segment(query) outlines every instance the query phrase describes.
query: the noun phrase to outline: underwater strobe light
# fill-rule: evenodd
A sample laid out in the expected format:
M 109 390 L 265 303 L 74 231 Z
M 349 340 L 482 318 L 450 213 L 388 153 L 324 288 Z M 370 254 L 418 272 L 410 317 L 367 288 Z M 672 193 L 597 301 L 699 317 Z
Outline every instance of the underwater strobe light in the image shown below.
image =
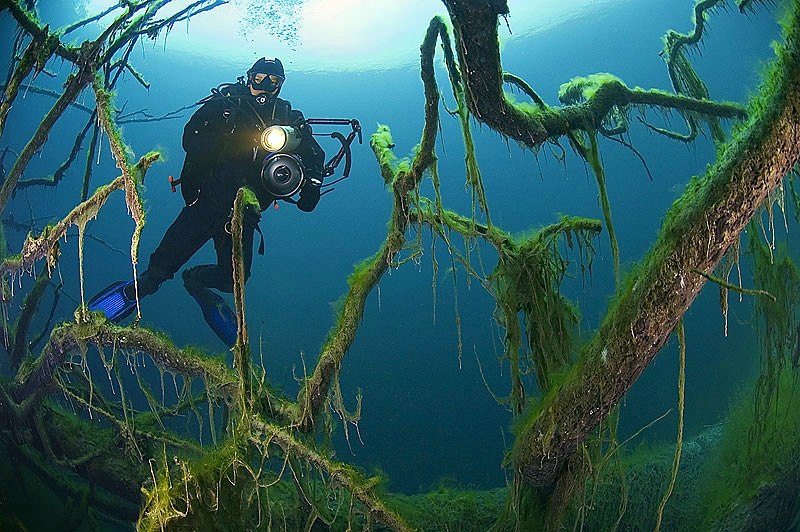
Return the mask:
M 274 153 L 287 153 L 291 152 L 297 148 L 301 141 L 301 135 L 298 129 L 290 126 L 274 125 L 265 129 L 261 136 L 261 142 L 262 146 L 266 151 Z
M 276 198 L 284 198 L 291 197 L 299 191 L 304 182 L 304 169 L 299 157 L 289 154 L 299 146 L 301 139 L 301 133 L 297 128 L 280 125 L 274 125 L 265 129 L 261 136 L 262 147 L 271 154 L 265 158 L 262 165 L 261 177 L 263 186 Z
M 262 161 L 261 176 L 262 186 L 277 199 L 287 199 L 299 192 L 306 182 L 306 173 L 302 158 L 293 153 L 299 147 L 304 135 L 323 135 L 312 131 L 310 125 L 338 126 L 347 125 L 353 130 L 347 137 L 337 131 L 323 134 L 339 141 L 341 145 L 340 150 L 322 167 L 320 176 L 312 175 L 310 179 L 319 183 L 326 177 L 332 175 L 339 164 L 344 158 L 345 164 L 343 176 L 333 182 L 322 186 L 330 186 L 348 177 L 351 165 L 351 157 L 350 145 L 356 137 L 362 142 L 360 123 L 354 119 L 313 119 L 306 119 L 299 128 L 285 125 L 274 125 L 265 129 L 261 135 L 260 142 L 267 155 Z

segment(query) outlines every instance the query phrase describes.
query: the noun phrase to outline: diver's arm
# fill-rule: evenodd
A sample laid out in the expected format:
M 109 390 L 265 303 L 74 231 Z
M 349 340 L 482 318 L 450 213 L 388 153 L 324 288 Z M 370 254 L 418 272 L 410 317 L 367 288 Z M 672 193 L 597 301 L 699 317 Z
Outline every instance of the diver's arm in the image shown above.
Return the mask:
M 325 159 L 325 152 L 313 136 L 309 133 L 304 135 L 298 149 L 298 153 L 303 161 L 305 167 L 311 176 L 315 177 L 319 176 L 319 184 L 321 184 L 323 178 Z
M 313 211 L 319 202 L 321 195 L 321 188 L 324 178 L 324 162 L 325 154 L 321 147 L 309 132 L 305 134 L 297 152 L 302 158 L 304 164 L 307 178 L 304 185 L 301 189 L 297 207 L 304 212 L 309 212 Z
M 324 160 L 325 156 L 324 151 L 312 135 L 308 131 L 304 136 L 302 141 L 298 149 L 298 153 L 302 158 L 307 177 L 305 185 L 301 188 L 300 197 L 297 203 L 298 208 L 306 212 L 312 212 L 320 200 L 321 195 L 320 188 L 323 183 Z
M 290 110 L 290 124 L 299 127 L 302 133 L 302 140 L 296 152 L 302 160 L 305 168 L 307 180 L 301 189 L 297 207 L 304 212 L 310 212 L 314 210 L 319 202 L 321 195 L 320 189 L 324 179 L 325 152 L 312 135 L 310 126 L 306 125 L 304 115 L 298 110 Z
M 194 113 L 184 128 L 182 143 L 184 151 L 189 155 L 202 159 L 210 159 L 214 157 L 220 147 L 221 131 L 225 123 L 223 113 L 224 109 L 215 100 L 206 103 Z
M 310 175 L 316 178 L 318 177 L 320 185 L 324 169 L 325 159 L 325 152 L 313 136 L 311 128 L 305 121 L 305 117 L 301 111 L 289 108 L 288 115 L 288 121 L 289 125 L 297 128 L 301 131 L 301 141 L 295 153 L 301 157 L 304 166 Z

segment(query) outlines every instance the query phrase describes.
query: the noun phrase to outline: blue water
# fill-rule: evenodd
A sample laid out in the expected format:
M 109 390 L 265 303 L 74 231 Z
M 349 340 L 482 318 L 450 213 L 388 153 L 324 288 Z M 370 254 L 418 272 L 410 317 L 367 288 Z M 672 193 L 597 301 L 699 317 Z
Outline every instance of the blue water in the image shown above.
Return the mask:
M 486 385 L 499 397 L 509 394 L 509 368 L 499 363 L 502 332 L 492 320 L 493 302 L 481 285 L 457 266 L 454 277 L 449 256 L 441 240 L 435 245 L 439 266 L 434 293 L 429 230 L 424 230 L 422 259 L 387 273 L 369 298 L 361 328 L 342 366 L 342 391 L 352 409 L 358 389 L 364 394 L 359 441 L 352 432 L 349 447 L 337 430 L 337 458 L 389 476 L 391 490 L 416 493 L 443 481 L 484 488 L 505 485 L 507 473 L 499 465 L 513 441 L 508 410 L 495 402 Z M 304 364 L 311 369 L 334 319 L 333 305 L 347 290 L 346 279 L 354 264 L 375 253 L 384 237 L 392 203 L 367 142 L 354 148 L 354 172 L 309 215 L 287 204 L 266 211 L 262 224 L 267 254 L 255 257 L 246 297 L 254 357 L 263 357 L 270 380 L 294 397 Z M 548 31 L 509 42 L 503 49 L 503 68 L 526 79 L 549 104 L 556 105 L 559 85 L 578 75 L 610 71 L 632 86 L 670 90 L 666 69 L 658 54 L 666 28 L 688 31 L 691 1 L 648 0 L 607 7 L 595 16 L 571 19 Z M 475 123 L 476 146 L 494 223 L 514 233 L 556 222 L 561 213 L 602 219 L 594 177 L 572 152 L 562 164 L 549 146 L 530 152 Z M 654 135 L 632 120 L 630 140 L 647 160 L 652 182 L 638 158 L 615 143 L 602 142 L 602 152 L 624 271 L 641 258 L 653 240 L 664 213 L 692 175 L 700 175 L 715 153 L 708 138 L 688 146 Z M 417 68 L 406 67 L 356 73 L 292 71 L 281 94 L 309 117 L 358 118 L 364 127 L 365 142 L 379 122 L 391 126 L 399 156 L 409 155 L 422 134 L 423 98 Z M 750 301 L 733 298 L 728 338 L 724 338 L 716 288 L 708 286 L 690 310 L 687 323 L 686 435 L 719 421 L 735 389 L 752 376 L 758 359 L 750 325 Z M 763 64 L 773 56 L 768 43 L 779 36 L 775 9 L 761 8 L 746 18 L 733 11 L 717 14 L 694 62 L 714 98 L 744 102 L 757 86 Z M 244 74 L 250 63 L 218 65 L 203 58 L 202 47 L 187 55 L 148 44 L 135 52 L 133 62 L 153 86 L 148 92 L 128 76 L 118 87 L 117 106 L 162 114 L 205 97 L 211 87 Z M 166 177 L 179 174 L 182 161 L 180 138 L 188 111 L 179 120 L 124 126 L 124 138 L 137 157 L 154 148 L 163 150 L 167 161 L 150 169 L 146 183 L 147 225 L 142 236 L 140 270 L 183 204 L 180 195 L 170 193 Z M 132 276 L 128 251 L 133 224 L 118 193 L 86 230 L 96 239 L 85 240 L 85 290 L 87 298 L 114 280 Z M 672 341 L 625 398 L 620 426 L 623 439 L 676 405 L 677 349 Z M 141 304 L 145 323 L 168 332 L 178 345 L 194 343 L 221 354 L 225 349 L 207 328 L 194 303 L 176 279 Z M 603 317 L 613 286 L 610 249 L 605 233 L 596 243 L 597 253 L 590 278 L 567 280 L 564 291 L 582 307 L 581 331 L 590 333 Z M 457 121 L 443 113 L 438 153 L 445 205 L 468 215 L 471 197 L 464 187 L 463 152 Z M 59 220 L 79 198 L 81 158 L 56 190 L 39 188 L 17 193 L 12 210 L 17 221 L 43 217 Z M 32 161 L 26 176 L 52 172 L 71 147 L 75 132 L 86 122 L 85 113 L 72 108 L 54 129 L 43 156 Z M 2 144 L 18 152 L 52 100 L 30 93 L 16 103 Z M 58 308 L 59 319 L 69 320 L 80 296 L 76 237 L 62 243 L 59 270 L 69 297 Z M 91 189 L 118 176 L 105 139 Z M 677 419 L 674 412 L 643 434 L 650 440 L 673 440 Z M 187 266 L 214 262 L 213 246 L 209 243 Z M 2 51 L 10 45 L 9 15 L 0 15 Z M 6 232 L 12 253 L 19 249 L 25 234 Z M 34 83 L 58 89 L 67 66 L 57 80 L 40 76 Z M 463 351 L 459 357 L 456 313 L 460 316 Z M 493 268 L 494 254 L 482 254 L 487 273 Z M 449 94 L 446 75 L 439 73 L 442 93 Z M 683 131 L 683 123 L 674 115 L 670 126 Z M 660 124 L 656 112 L 647 116 Z

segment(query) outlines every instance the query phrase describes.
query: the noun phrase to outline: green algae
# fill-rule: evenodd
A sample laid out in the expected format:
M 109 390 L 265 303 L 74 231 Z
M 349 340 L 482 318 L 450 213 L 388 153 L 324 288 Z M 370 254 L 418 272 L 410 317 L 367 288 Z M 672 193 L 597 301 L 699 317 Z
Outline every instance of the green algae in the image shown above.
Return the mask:
M 797 499 L 791 496 L 800 474 L 800 463 L 796 460 L 800 453 L 800 398 L 796 369 L 785 366 L 773 377 L 775 400 L 767 412 L 757 413 L 756 388 L 749 388 L 742 392 L 733 403 L 722 427 L 722 434 L 718 449 L 704 466 L 699 486 L 703 504 L 697 522 L 705 529 L 754 526 L 755 522 L 747 524 L 748 508 L 762 504 L 761 526 L 785 526 L 800 510 Z

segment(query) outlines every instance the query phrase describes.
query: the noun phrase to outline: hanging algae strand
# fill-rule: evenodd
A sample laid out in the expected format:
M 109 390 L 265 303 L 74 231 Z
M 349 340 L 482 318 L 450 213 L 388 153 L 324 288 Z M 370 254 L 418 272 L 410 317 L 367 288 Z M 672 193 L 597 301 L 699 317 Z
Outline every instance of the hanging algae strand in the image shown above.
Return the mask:
M 606 179 L 604 168 L 600 159 L 596 127 L 591 127 L 585 130 L 590 142 L 588 148 L 584 143 L 577 132 L 569 133 L 570 144 L 589 165 L 595 176 L 598 187 L 600 202 L 610 242 L 615 278 L 615 285 L 619 288 L 621 282 L 620 257 L 618 242 L 612 219 L 610 202 L 608 197 Z M 559 90 L 559 100 L 565 103 L 571 103 L 575 104 L 588 101 L 596 97 L 597 91 L 606 84 L 616 83 L 623 84 L 620 79 L 610 74 L 596 74 L 585 78 L 581 77 L 575 78 L 568 83 L 562 85 Z
M 770 292 L 774 298 L 756 298 L 753 320 L 759 345 L 760 369 L 754 388 L 740 394 L 731 408 L 723 427 L 717 459 L 707 466 L 703 497 L 709 502 L 705 506 L 706 514 L 701 526 L 707 530 L 783 529 L 794 519 L 796 494 L 797 462 L 800 425 L 796 356 L 797 316 L 800 309 L 800 271 L 786 248 L 782 246 L 773 251 L 752 220 L 748 228 L 749 243 L 746 252 L 752 257 L 755 285 Z M 753 511 L 754 507 L 775 509 L 768 512 Z
M 588 253 L 583 259 L 590 263 L 593 253 L 591 241 L 602 230 L 599 221 L 564 216 L 560 223 L 549 226 L 524 239 L 517 240 L 509 239 L 497 250 L 500 255 L 496 269 L 489 277 L 499 313 L 499 320 L 506 328 L 505 351 L 511 363 L 512 378 L 512 403 L 517 414 L 521 413 L 524 406 L 520 375 L 524 367 L 531 366 L 535 369 L 539 391 L 543 395 L 549 391 L 554 375 L 568 365 L 571 358 L 573 330 L 579 319 L 575 306 L 560 294 L 560 285 L 566 273 L 568 262 L 562 257 L 559 247 L 562 243 L 571 249 L 575 242 Z M 522 340 L 518 315 L 522 311 L 529 359 L 522 366 L 518 356 Z
M 590 142 L 590 148 L 585 147 L 577 134 L 569 134 L 571 144 L 585 161 L 588 163 L 595 176 L 598 188 L 601 207 L 606 227 L 608 232 L 612 255 L 613 266 L 615 277 L 615 286 L 619 289 L 621 281 L 620 251 L 612 218 L 610 202 L 608 197 L 606 179 L 603 166 L 600 160 L 596 129 L 587 131 Z
M 753 259 L 755 284 L 772 294 L 772 298 L 758 298 L 754 304 L 757 315 L 756 326 L 761 342 L 760 373 L 756 385 L 754 411 L 756 422 L 750 427 L 749 436 L 754 445 L 762 441 L 765 435 L 770 433 L 770 427 L 766 426 L 767 414 L 779 400 L 777 396 L 782 371 L 793 359 L 795 347 L 794 343 L 797 323 L 797 314 L 800 309 L 800 270 L 786 249 L 778 249 L 774 256 L 770 245 L 760 238 L 753 219 L 750 224 L 748 252 Z
M 431 20 L 425 42 L 429 40 L 435 43 L 437 35 L 442 44 L 442 48 L 453 95 L 456 102 L 456 113 L 458 117 L 463 139 L 465 152 L 465 165 L 467 184 L 472 189 L 472 218 L 476 217 L 475 206 L 476 199 L 481 210 L 486 215 L 487 223 L 491 224 L 488 211 L 488 205 L 481 175 L 475 154 L 475 147 L 469 122 L 470 116 L 464 84 L 455 59 L 447 26 L 442 17 L 436 16 Z M 432 69 L 423 69 L 423 75 L 433 75 Z M 427 56 L 432 60 L 434 55 Z M 427 61 L 428 57 L 422 60 Z
M 709 100 L 709 93 L 705 84 L 697 74 L 690 62 L 684 50 L 685 46 L 696 46 L 702 38 L 706 23 L 706 13 L 718 5 L 724 3 L 724 0 L 700 0 L 695 5 L 693 13 L 694 30 L 689 34 L 680 34 L 671 30 L 664 37 L 664 48 L 661 55 L 667 65 L 670 78 L 675 92 L 679 94 L 684 94 L 702 100 Z M 690 129 L 689 134 L 683 135 L 646 124 L 650 129 L 674 139 L 689 142 L 695 139 L 699 131 L 697 124 L 698 120 L 704 120 L 707 124 L 715 142 L 719 143 L 725 140 L 725 135 L 718 118 L 708 115 L 704 117 L 687 111 L 684 116 Z
M 141 319 L 141 312 L 138 294 L 138 277 L 137 270 L 139 241 L 145 222 L 145 216 L 139 188 L 143 184 L 144 174 L 136 174 L 128 162 L 128 155 L 131 151 L 123 142 L 121 134 L 114 120 L 112 113 L 113 108 L 112 95 L 107 91 L 101 74 L 97 73 L 94 78 L 93 86 L 97 104 L 98 118 L 109 140 L 110 147 L 119 168 L 122 172 L 125 194 L 125 199 L 128 210 L 135 223 L 135 228 L 131 238 L 131 244 L 130 251 L 137 305 L 137 319 Z
M 720 272 L 719 277 L 706 277 L 714 283 L 714 279 L 720 279 L 723 283 L 732 284 L 727 281 L 735 265 L 737 269 L 739 285 L 734 285 L 734 290 L 743 289 L 742 284 L 742 274 L 739 256 L 740 242 L 738 239 L 726 253 L 716 270 Z M 729 288 L 724 285 L 720 284 L 719 293 L 719 302 L 723 320 L 723 336 L 728 337 L 729 292 Z M 699 269 L 694 271 L 704 276 L 704 272 L 699 272 Z
M 447 242 L 446 235 L 450 232 L 456 232 L 466 238 L 483 239 L 497 250 L 499 256 L 497 266 L 488 279 L 496 304 L 496 319 L 506 330 L 505 345 L 505 358 L 510 362 L 512 382 L 510 402 L 513 413 L 521 413 L 526 403 L 522 379 L 524 367 L 532 365 L 535 369 L 540 391 L 545 392 L 549 389 L 551 377 L 568 363 L 571 353 L 572 330 L 577 320 L 575 309 L 559 292 L 560 284 L 566 272 L 568 262 L 560 255 L 559 244 L 571 249 L 576 245 L 581 251 L 581 269 L 590 266 L 594 251 L 591 241 L 603 228 L 598 220 L 564 216 L 559 222 L 521 238 L 513 238 L 495 226 L 478 224 L 471 219 L 446 210 L 439 213 L 427 207 L 414 212 L 414 218 L 426 223 Z M 522 342 L 522 332 L 517 315 L 523 313 L 528 343 L 528 352 L 532 360 L 521 360 L 519 354 Z
M 679 367 L 678 390 L 678 430 L 674 460 L 669 484 L 658 507 L 655 532 L 660 531 L 664 510 L 675 486 L 680 464 L 683 439 L 684 419 L 685 381 L 686 349 L 686 343 L 683 319 L 678 322 L 677 330 L 679 345 Z

